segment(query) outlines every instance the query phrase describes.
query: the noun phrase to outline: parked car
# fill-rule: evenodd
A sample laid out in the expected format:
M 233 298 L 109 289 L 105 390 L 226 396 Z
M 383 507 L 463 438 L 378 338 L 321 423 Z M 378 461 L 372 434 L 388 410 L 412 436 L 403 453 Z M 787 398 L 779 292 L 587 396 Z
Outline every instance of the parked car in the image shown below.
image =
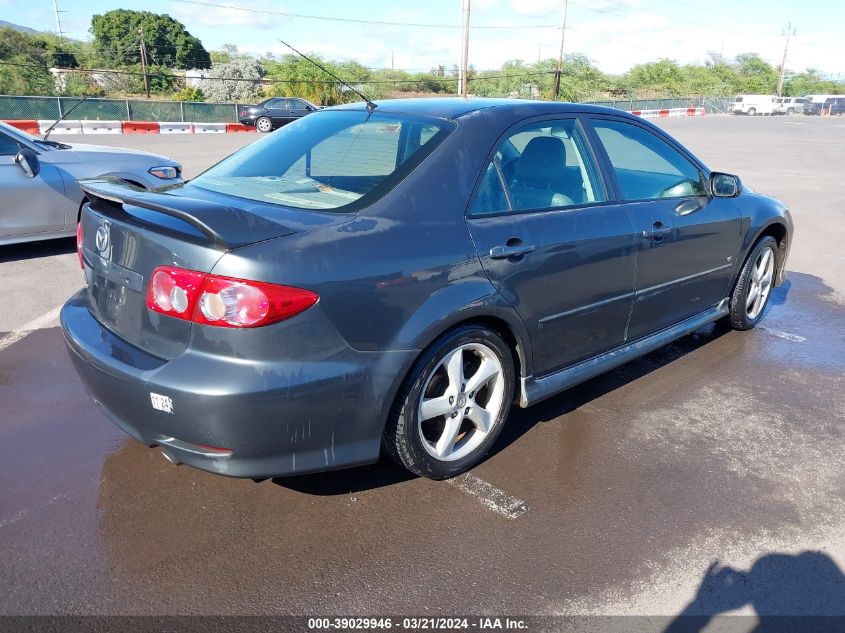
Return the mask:
M 320 107 L 304 99 L 298 98 L 270 98 L 254 106 L 244 106 L 240 112 L 240 121 L 243 125 L 254 126 L 259 132 L 266 133 L 318 110 Z
M 839 96 L 829 97 L 822 102 L 817 101 L 810 103 L 805 106 L 804 114 L 811 115 L 815 115 L 826 114 L 839 116 L 845 113 L 845 95 Z
M 772 95 L 752 95 L 737 95 L 731 107 L 732 114 L 743 114 L 751 116 L 759 115 L 771 115 L 775 110 L 775 97 Z
M 82 213 L 80 249 L 87 284 L 62 307 L 61 322 L 74 366 L 100 409 L 126 432 L 147 445 L 160 445 L 168 459 L 225 475 L 256 478 L 312 472 L 374 462 L 382 451 L 415 473 L 436 479 L 457 475 L 483 459 L 505 424 L 513 401 L 524 408 L 722 318 L 739 331 L 754 327 L 762 318 L 773 287 L 783 282 L 793 223 L 785 204 L 745 188 L 737 176 L 713 171 L 657 126 L 620 110 L 553 102 L 445 98 L 389 101 L 331 107 L 253 143 L 186 184 L 153 193 L 109 179 L 83 184 L 91 200 Z
M 112 176 L 148 189 L 181 182 L 181 166 L 169 158 L 145 152 L 77 143 L 68 143 L 39 139 L 0 121 L 0 245 L 73 236 L 85 196 L 76 179 L 103 176 Z
M 774 114 L 786 115 L 803 114 L 804 108 L 807 103 L 809 103 L 809 100 L 801 97 L 779 97 L 775 99 Z

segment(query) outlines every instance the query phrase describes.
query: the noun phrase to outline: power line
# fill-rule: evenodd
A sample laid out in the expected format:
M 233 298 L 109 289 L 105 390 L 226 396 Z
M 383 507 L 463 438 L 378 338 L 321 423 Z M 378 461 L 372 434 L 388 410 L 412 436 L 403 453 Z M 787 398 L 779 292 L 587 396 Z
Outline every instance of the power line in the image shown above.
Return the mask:
M 256 13 L 281 16 L 290 18 L 315 20 L 345 23 L 367 24 L 371 25 L 399 27 L 434 28 L 447 28 L 460 29 L 461 25 L 446 23 L 434 23 L 404 22 L 377 20 L 367 20 L 355 18 L 344 18 L 303 14 L 266 9 L 250 8 L 196 0 L 173 0 L 180 3 Z M 506 25 L 478 25 L 471 27 L 477 29 L 558 29 L 559 25 L 539 24 L 521 25 L 510 24 Z

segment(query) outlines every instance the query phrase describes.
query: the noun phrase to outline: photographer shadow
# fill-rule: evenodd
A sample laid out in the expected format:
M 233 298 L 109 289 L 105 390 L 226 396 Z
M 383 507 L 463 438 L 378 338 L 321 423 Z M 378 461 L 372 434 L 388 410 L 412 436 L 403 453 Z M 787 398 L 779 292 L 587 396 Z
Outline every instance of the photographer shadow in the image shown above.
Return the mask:
M 820 552 L 806 551 L 796 555 L 773 553 L 760 557 L 748 571 L 742 571 L 714 562 L 706 571 L 695 598 L 669 625 L 663 633 L 692 633 L 704 630 L 715 616 L 750 605 L 757 614 L 758 625 L 752 630 L 756 633 L 817 632 L 845 632 L 845 575 L 830 557 Z

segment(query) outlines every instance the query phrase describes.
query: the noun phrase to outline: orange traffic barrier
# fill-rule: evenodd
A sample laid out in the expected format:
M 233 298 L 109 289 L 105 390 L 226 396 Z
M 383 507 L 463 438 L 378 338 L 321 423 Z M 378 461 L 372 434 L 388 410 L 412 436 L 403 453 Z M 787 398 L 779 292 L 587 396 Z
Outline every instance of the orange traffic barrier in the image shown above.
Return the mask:
M 8 124 L 27 133 L 37 135 L 39 134 L 39 125 L 37 120 L 3 120 Z
M 159 122 L 125 121 L 123 121 L 121 128 L 123 134 L 158 134 L 160 131 Z
M 256 128 L 252 126 L 248 126 L 238 123 L 226 123 L 226 133 L 247 132 L 256 132 Z
M 657 115 L 661 118 L 665 118 L 669 117 L 670 113 L 668 109 L 661 109 Z

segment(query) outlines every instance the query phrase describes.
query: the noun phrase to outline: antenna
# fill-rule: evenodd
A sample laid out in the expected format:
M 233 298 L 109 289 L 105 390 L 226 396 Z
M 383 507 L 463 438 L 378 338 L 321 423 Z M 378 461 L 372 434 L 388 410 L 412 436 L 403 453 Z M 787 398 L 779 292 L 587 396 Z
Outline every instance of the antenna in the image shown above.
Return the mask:
M 371 114 L 376 109 L 377 105 L 350 84 L 337 76 L 320 64 L 299 51 L 289 44 L 280 39 L 279 40 L 281 43 L 290 49 L 299 56 L 313 64 L 338 82 L 345 86 L 366 102 L 367 111 Z
M 44 135 L 42 140 L 47 140 L 50 134 L 54 128 L 80 105 L 88 99 L 91 95 L 86 95 L 76 104 L 66 112 L 59 117 L 47 130 Z

